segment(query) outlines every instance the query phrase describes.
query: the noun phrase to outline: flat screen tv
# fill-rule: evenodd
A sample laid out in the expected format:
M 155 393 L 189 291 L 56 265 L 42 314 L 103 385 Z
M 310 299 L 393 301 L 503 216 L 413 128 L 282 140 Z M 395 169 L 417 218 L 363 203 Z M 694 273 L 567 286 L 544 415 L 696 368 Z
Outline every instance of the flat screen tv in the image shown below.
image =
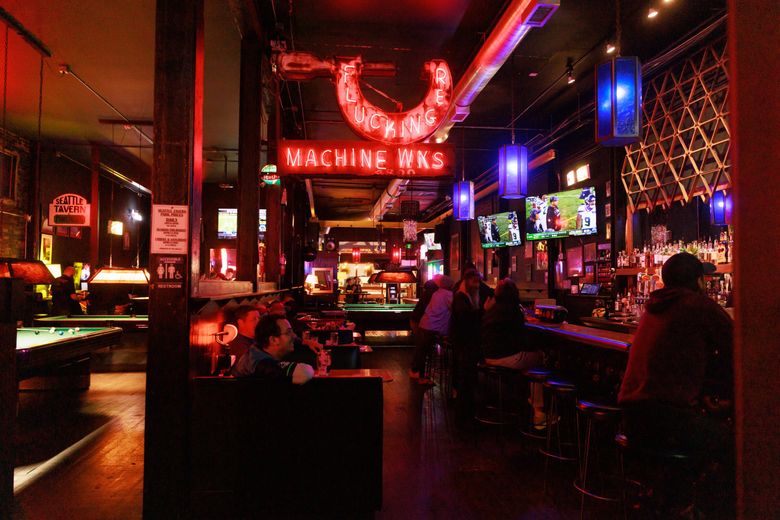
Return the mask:
M 235 208 L 218 208 L 217 239 L 237 239 L 237 222 L 238 210 Z M 258 224 L 258 233 L 265 234 L 267 227 L 267 214 L 266 209 L 258 209 L 258 215 L 259 219 Z
M 237 239 L 237 220 L 238 212 L 236 208 L 219 208 L 218 211 L 217 234 L 218 239 Z
M 477 221 L 482 248 L 494 248 L 510 246 L 516 246 L 522 244 L 521 230 L 516 212 L 512 211 L 492 215 L 478 216 Z
M 534 196 L 526 197 L 526 211 L 525 228 L 527 240 L 539 240 L 561 238 L 571 236 L 581 236 L 597 234 L 597 220 L 595 188 L 589 187 L 580 189 Z
M 423 235 L 426 246 L 428 250 L 442 250 L 441 244 L 435 242 L 435 233 L 431 232 L 432 233 L 424 233 Z

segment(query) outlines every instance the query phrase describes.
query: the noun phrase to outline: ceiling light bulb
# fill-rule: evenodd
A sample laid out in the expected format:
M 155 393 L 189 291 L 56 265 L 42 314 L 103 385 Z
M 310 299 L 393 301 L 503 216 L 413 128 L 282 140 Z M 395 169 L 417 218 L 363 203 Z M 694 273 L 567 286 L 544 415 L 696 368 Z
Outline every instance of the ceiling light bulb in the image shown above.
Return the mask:
M 672 2 L 674 0 L 663 0 L 663 3 L 667 3 L 667 4 Z
M 608 43 L 606 47 L 606 52 L 607 54 L 611 54 L 615 52 L 616 48 L 616 46 L 612 43 Z
M 647 17 L 651 19 L 656 17 L 658 15 L 658 11 L 656 9 L 652 8 L 650 8 Z
M 573 75 L 571 71 L 568 74 L 567 78 L 567 82 L 568 84 L 572 84 L 575 83 L 576 79 Z
M 534 78 L 532 77 L 536 77 L 538 76 L 538 72 L 537 72 L 533 71 L 535 72 L 530 72 L 528 75 L 528 76 Z

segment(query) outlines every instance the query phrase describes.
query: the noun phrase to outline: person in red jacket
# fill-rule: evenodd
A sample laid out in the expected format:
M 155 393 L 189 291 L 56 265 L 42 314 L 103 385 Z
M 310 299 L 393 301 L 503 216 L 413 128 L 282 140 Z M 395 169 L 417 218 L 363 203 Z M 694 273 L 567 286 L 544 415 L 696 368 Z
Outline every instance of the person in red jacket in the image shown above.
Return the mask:
M 727 420 L 730 411 L 733 392 L 733 323 L 726 311 L 704 293 L 704 275 L 714 272 L 715 265 L 704 264 L 691 254 L 680 253 L 671 257 L 662 267 L 663 288 L 652 293 L 630 348 L 627 367 L 617 400 L 624 409 L 626 431 L 638 447 L 682 450 L 692 455 L 696 474 L 714 466 L 720 466 L 722 473 L 732 474 L 734 462 L 734 439 Z

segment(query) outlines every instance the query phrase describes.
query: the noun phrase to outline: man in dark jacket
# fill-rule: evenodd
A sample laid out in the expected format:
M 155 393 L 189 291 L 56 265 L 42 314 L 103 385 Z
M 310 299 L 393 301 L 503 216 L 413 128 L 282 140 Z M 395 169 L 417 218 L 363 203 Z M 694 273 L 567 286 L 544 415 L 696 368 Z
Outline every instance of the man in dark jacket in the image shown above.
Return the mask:
M 662 268 L 664 288 L 652 293 L 630 349 L 628 365 L 619 391 L 619 403 L 624 407 L 627 430 L 639 446 L 681 449 L 693 455 L 698 471 L 713 463 L 718 463 L 730 473 L 733 463 L 733 436 L 722 416 L 728 414 L 733 392 L 733 322 L 726 312 L 703 292 L 705 275 L 714 271 L 713 264 L 703 264 L 695 257 L 685 252 L 671 257 Z
M 74 280 L 75 269 L 71 266 L 66 266 L 63 270 L 61 276 L 56 278 L 51 285 L 52 305 L 51 316 L 67 315 L 79 315 L 83 314 L 79 302 L 82 299 L 75 289 Z

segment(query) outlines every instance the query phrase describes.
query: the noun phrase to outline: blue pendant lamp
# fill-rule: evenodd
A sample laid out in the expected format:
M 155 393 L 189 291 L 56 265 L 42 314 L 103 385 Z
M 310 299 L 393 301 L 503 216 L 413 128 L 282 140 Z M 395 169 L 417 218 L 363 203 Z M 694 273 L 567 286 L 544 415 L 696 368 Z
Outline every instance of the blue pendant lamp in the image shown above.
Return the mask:
M 474 220 L 474 185 L 472 181 L 462 180 L 454 184 L 453 191 L 453 216 L 457 221 Z
M 732 224 L 732 199 L 731 195 L 722 190 L 713 193 L 710 204 L 711 216 L 713 225 L 725 226 Z
M 499 176 L 499 196 L 508 199 L 515 199 L 524 198 L 527 194 L 528 158 L 528 152 L 526 147 L 518 145 L 513 144 L 503 146 L 499 151 L 499 160 L 498 164 Z
M 604 146 L 623 146 L 638 141 L 641 136 L 642 123 L 641 102 L 642 89 L 641 74 L 641 65 L 638 57 L 617 57 L 596 66 L 596 105 L 597 109 L 596 128 L 596 142 Z

